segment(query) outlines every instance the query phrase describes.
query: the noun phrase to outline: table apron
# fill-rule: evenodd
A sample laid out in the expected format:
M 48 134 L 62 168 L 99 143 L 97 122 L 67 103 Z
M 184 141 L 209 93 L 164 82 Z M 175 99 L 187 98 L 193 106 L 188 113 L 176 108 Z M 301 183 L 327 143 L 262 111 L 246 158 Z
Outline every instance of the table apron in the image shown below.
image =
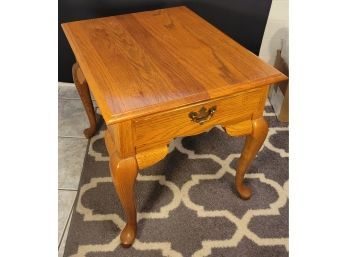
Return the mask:
M 153 148 L 155 146 L 168 144 L 173 138 L 198 134 L 204 132 L 217 125 L 226 126 L 253 119 L 257 115 L 262 115 L 267 91 L 267 87 L 262 87 L 216 100 L 211 100 L 181 108 L 138 118 L 133 121 L 134 131 L 134 143 L 136 148 L 136 152 L 138 152 Z M 215 111 L 208 120 L 200 124 L 192 120 L 189 115 L 192 111 L 198 113 L 203 107 L 206 112 L 215 107 Z

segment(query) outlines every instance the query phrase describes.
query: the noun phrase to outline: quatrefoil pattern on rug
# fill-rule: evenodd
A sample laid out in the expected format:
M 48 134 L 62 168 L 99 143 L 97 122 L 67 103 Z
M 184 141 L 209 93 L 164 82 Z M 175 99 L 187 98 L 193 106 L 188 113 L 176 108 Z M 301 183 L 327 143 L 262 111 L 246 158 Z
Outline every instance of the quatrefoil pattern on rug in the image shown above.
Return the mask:
M 246 176 L 246 182 L 253 190 L 252 198 L 246 201 L 239 198 L 234 186 L 235 167 L 243 145 L 244 138 L 230 137 L 218 127 L 200 135 L 175 139 L 170 146 L 170 152 L 167 157 L 155 165 L 139 172 L 136 185 L 136 195 L 138 215 L 138 231 L 137 238 L 131 248 L 125 249 L 120 246 L 119 234 L 125 223 L 125 218 L 109 174 L 108 159 L 103 137 L 103 131 L 91 139 L 86 158 L 79 188 L 79 192 L 68 235 L 64 256 L 108 257 L 115 256 L 148 257 L 165 256 L 181 257 L 196 256 L 266 256 L 288 256 L 288 127 L 280 125 L 272 113 L 264 113 L 270 125 L 269 134 L 261 150 L 250 167 Z

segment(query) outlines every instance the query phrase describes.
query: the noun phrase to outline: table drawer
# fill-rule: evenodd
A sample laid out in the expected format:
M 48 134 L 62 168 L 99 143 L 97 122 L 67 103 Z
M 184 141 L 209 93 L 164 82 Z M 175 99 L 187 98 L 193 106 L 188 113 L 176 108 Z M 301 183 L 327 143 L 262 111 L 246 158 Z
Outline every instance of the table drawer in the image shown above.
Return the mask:
M 225 125 L 251 119 L 254 112 L 263 107 L 265 95 L 265 90 L 261 88 L 241 93 L 228 97 L 220 99 L 212 100 L 183 107 L 177 109 L 145 116 L 134 120 L 135 132 L 135 144 L 137 148 L 143 150 L 155 143 L 166 143 L 173 138 L 181 136 L 185 136 L 197 134 L 205 131 L 215 125 Z

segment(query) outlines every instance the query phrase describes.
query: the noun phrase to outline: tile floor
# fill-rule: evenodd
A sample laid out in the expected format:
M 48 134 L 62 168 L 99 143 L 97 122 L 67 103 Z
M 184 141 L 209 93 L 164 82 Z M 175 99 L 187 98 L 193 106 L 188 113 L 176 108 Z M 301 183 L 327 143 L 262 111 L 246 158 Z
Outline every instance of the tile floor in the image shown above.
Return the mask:
M 58 219 L 58 237 L 59 257 L 63 256 L 66 239 L 70 224 L 70 220 L 72 213 L 72 209 L 76 196 L 81 173 L 88 141 L 83 134 L 83 130 L 88 127 L 88 120 L 81 101 L 75 87 L 72 83 L 59 83 L 58 86 L 58 119 L 59 117 L 58 126 L 59 126 L 58 135 L 59 160 L 58 167 L 59 172 L 58 179 L 58 202 L 59 208 Z

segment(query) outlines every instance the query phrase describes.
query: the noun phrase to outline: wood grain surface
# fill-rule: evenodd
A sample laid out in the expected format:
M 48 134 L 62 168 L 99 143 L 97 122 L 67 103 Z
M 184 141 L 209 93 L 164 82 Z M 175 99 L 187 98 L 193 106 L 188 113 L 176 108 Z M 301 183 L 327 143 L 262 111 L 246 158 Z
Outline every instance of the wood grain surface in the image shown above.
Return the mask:
M 91 138 L 96 133 L 97 129 L 97 125 L 96 116 L 88 85 L 83 74 L 80 69 L 78 63 L 75 63 L 72 68 L 72 72 L 73 80 L 79 95 L 81 99 L 88 118 L 90 125 L 90 127 L 84 130 L 84 134 L 86 138 Z
M 252 191 L 250 187 L 246 186 L 244 183 L 244 178 L 246 171 L 262 145 L 267 135 L 268 131 L 268 124 L 266 120 L 262 117 L 252 121 L 252 132 L 246 138 L 242 152 L 241 156 L 238 161 L 236 172 L 235 183 L 237 191 L 242 199 L 248 199 L 252 196 Z
M 165 157 L 168 152 L 167 146 L 171 139 L 180 136 L 194 135 L 205 131 L 216 125 L 222 125 L 228 134 L 235 136 L 248 135 L 238 166 L 236 176 L 236 188 L 242 199 L 248 199 L 251 195 L 251 190 L 243 184 L 245 172 L 261 146 L 267 134 L 268 126 L 262 116 L 269 84 L 287 79 L 285 75 L 263 61 L 246 49 L 185 7 L 176 7 L 165 9 L 66 23 L 63 28 L 75 55 L 79 66 L 75 65 L 75 78 L 79 74 L 85 78 L 96 100 L 107 126 L 105 141 L 110 158 L 110 170 L 116 190 L 126 215 L 127 224 L 122 231 L 120 239 L 123 246 L 129 247 L 135 240 L 137 228 L 136 223 L 136 213 L 133 189 L 138 170 L 152 165 Z
M 62 25 L 73 51 L 107 124 L 111 124 L 126 120 L 220 97 L 266 85 L 286 79 L 287 77 L 271 66 L 265 63 L 252 53 L 211 25 L 186 7 L 181 6 L 172 8 L 66 23 Z
M 233 97 L 227 97 L 220 99 L 216 99 L 172 110 L 134 119 L 135 140 L 135 144 L 137 151 L 140 151 L 151 148 L 161 142 L 164 144 L 174 138 L 180 136 L 186 136 L 198 134 L 208 130 L 215 125 L 221 125 L 225 126 L 247 120 L 251 120 L 255 111 L 264 107 L 264 94 L 265 88 L 261 88 L 235 94 Z M 214 106 L 216 110 L 213 117 L 209 120 L 201 124 L 193 122 L 189 117 L 189 113 L 193 111 L 197 111 L 204 107 L 208 109 Z

